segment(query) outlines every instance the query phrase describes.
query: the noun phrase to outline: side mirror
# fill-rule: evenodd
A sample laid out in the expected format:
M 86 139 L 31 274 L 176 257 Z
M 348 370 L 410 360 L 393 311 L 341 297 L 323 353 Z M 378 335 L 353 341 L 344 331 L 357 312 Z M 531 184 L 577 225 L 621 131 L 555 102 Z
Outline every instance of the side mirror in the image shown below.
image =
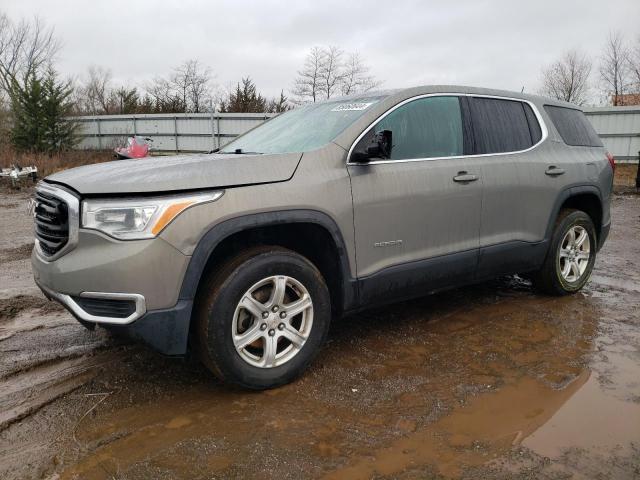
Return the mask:
M 392 132 L 389 130 L 383 130 L 376 133 L 371 137 L 370 143 L 366 147 L 359 145 L 362 148 L 358 148 L 352 152 L 351 160 L 355 162 L 364 163 L 376 158 L 389 159 L 391 155 L 392 143 Z

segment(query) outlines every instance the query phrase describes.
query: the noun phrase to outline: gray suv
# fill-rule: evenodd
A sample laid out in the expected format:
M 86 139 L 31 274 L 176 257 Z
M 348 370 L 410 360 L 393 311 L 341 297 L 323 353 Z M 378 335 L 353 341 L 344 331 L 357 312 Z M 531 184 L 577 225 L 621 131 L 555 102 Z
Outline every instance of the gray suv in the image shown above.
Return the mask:
M 36 281 L 47 296 L 62 303 L 83 325 L 123 331 L 143 340 L 165 354 L 182 355 L 191 347 L 211 370 L 222 379 L 256 390 L 288 383 L 308 366 L 326 338 L 331 319 L 357 310 L 514 273 L 528 274 L 542 291 L 557 295 L 575 293 L 587 282 L 610 227 L 609 207 L 614 163 L 581 111 L 573 105 L 517 93 L 456 86 L 430 86 L 365 94 L 306 105 L 273 118 L 210 154 L 118 161 L 77 168 L 52 175 L 38 185 L 34 205 L 36 247 L 31 258 Z

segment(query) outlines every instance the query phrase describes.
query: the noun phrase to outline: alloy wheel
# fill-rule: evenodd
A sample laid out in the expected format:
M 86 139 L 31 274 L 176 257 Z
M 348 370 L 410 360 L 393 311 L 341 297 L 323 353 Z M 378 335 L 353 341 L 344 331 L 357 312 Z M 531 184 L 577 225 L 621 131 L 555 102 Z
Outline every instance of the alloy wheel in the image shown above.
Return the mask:
M 243 360 L 251 365 L 262 368 L 272 368 L 282 365 L 290 360 L 301 350 L 310 335 L 313 322 L 313 302 L 307 289 L 296 279 L 282 275 L 266 277 L 249 288 L 241 298 L 234 312 L 232 331 L 233 342 L 237 352 Z
M 557 267 L 560 274 L 565 281 L 571 283 L 577 282 L 584 274 L 588 266 L 591 254 L 591 242 L 587 230 L 583 227 L 579 225 L 573 225 L 567 232 L 561 241 L 557 262 Z

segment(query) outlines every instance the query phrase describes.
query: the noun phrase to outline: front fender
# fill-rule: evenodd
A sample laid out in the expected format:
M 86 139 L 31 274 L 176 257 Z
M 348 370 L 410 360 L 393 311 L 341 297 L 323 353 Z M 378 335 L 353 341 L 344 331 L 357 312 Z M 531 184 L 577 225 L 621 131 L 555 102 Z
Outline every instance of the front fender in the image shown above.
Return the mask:
M 277 225 L 296 223 L 313 223 L 323 227 L 328 231 L 336 244 L 343 281 L 343 292 L 344 304 L 348 307 L 356 301 L 357 293 L 351 285 L 356 285 L 355 281 L 351 282 L 348 280 L 353 278 L 349 266 L 348 256 L 343 237 L 335 221 L 325 213 L 315 210 L 297 209 L 295 210 L 284 210 L 245 215 L 227 220 L 213 226 L 199 241 L 193 253 L 185 273 L 179 297 L 182 300 L 194 300 L 201 279 L 208 260 L 215 249 L 224 239 L 236 233 L 249 229 Z

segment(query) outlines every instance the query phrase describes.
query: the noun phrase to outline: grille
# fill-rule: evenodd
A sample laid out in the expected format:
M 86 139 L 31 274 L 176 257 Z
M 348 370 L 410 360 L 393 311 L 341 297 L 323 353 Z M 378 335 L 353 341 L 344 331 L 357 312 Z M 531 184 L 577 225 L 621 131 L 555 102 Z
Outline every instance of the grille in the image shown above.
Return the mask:
M 93 316 L 120 318 L 127 318 L 136 311 L 136 303 L 132 300 L 123 300 L 83 297 L 72 297 L 75 302 L 85 311 Z
M 45 256 L 51 256 L 57 253 L 67 244 L 69 237 L 68 206 L 64 201 L 54 196 L 37 191 L 35 197 L 35 207 L 34 211 L 35 221 L 35 235 L 39 242 L 40 248 L 42 252 Z

